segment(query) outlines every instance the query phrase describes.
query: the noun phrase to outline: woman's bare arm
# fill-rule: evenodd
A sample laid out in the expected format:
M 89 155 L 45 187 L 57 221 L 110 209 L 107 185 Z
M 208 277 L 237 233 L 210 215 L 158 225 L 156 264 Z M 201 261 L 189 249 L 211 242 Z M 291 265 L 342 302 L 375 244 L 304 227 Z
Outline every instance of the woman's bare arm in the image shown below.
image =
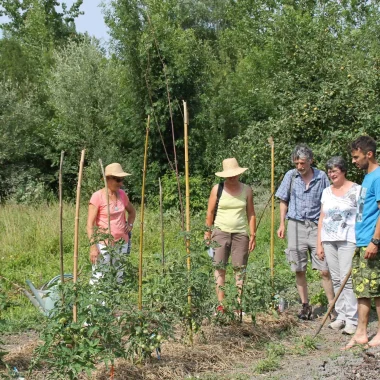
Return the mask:
M 247 217 L 250 233 L 249 251 L 253 251 L 255 249 L 256 243 L 256 218 L 253 199 L 253 193 L 251 187 L 247 186 L 247 207 L 246 205 L 247 213 Z
M 210 193 L 209 201 L 208 202 L 208 206 L 205 223 L 206 227 L 211 228 L 213 224 L 214 214 L 217 197 L 217 193 L 219 185 L 215 185 L 212 189 Z M 211 236 L 211 231 L 209 230 L 205 232 L 204 239 L 206 240 L 210 240 Z
M 95 243 L 93 243 L 93 239 L 94 227 L 96 219 L 98 213 L 98 209 L 95 205 L 91 204 L 89 204 L 88 212 L 87 227 L 86 227 L 88 238 L 90 242 L 91 246 L 90 251 L 90 260 L 94 265 L 96 262 L 97 258 L 99 254 L 99 251 Z
M 136 211 L 133 205 L 129 202 L 128 203 L 126 207 L 126 210 L 128 214 L 128 216 L 126 226 L 126 230 L 125 228 L 126 233 L 128 233 L 132 230 L 134 221 L 135 221 L 136 215 Z

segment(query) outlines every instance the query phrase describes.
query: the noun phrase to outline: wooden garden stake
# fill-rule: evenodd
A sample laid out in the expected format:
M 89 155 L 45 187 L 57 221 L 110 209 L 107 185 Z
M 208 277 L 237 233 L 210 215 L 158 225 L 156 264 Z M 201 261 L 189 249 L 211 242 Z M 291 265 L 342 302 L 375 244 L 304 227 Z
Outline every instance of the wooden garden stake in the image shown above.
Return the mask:
M 186 232 L 189 233 L 190 231 L 190 197 L 189 174 L 189 167 L 188 144 L 188 116 L 187 103 L 183 100 L 184 114 L 184 134 L 185 156 L 185 169 L 186 191 Z M 192 303 L 191 290 L 189 287 L 188 292 L 188 303 L 190 314 L 189 323 L 190 341 L 191 345 L 193 344 L 192 323 L 192 315 L 191 317 Z M 186 238 L 187 266 L 188 272 L 189 274 L 191 270 L 190 241 L 190 239 L 188 235 Z
M 109 193 L 108 189 L 107 182 L 104 169 L 103 164 L 101 159 L 99 159 L 99 163 L 101 168 L 103 179 L 105 188 L 107 207 L 107 212 L 108 230 L 108 234 L 111 234 L 110 215 L 110 210 L 109 197 Z
M 160 210 L 160 214 L 161 234 L 161 239 L 162 259 L 162 266 L 164 269 L 165 263 L 164 242 L 164 230 L 163 211 L 163 197 L 161 180 L 159 177 L 159 194 Z
M 63 202 L 62 197 L 63 199 L 62 188 L 62 171 L 63 165 L 64 151 L 61 151 L 60 161 L 59 174 L 59 235 L 60 257 L 60 269 L 61 283 L 63 286 L 64 280 L 64 270 L 63 249 Z M 62 297 L 62 302 L 63 300 L 63 295 Z
M 79 221 L 80 201 L 81 185 L 83 173 L 84 160 L 85 154 L 85 149 L 83 149 L 81 153 L 80 166 L 79 170 L 77 187 L 76 200 L 75 226 L 74 245 L 74 263 L 73 278 L 73 282 L 76 283 L 77 281 L 78 257 L 79 235 Z M 77 307 L 76 302 L 74 302 L 73 309 L 73 321 L 77 323 Z
M 343 281 L 333 300 L 329 306 L 329 307 L 323 319 L 314 336 L 314 338 L 318 335 L 325 323 L 335 305 L 349 278 L 351 275 L 352 269 L 350 269 Z
M 140 212 L 140 236 L 139 259 L 139 279 L 138 302 L 138 306 L 139 310 L 142 310 L 142 278 L 143 256 L 143 240 L 144 228 L 143 230 L 144 224 L 144 211 L 145 189 L 145 183 L 147 163 L 148 142 L 149 132 L 150 120 L 150 116 L 148 115 L 146 131 L 144 158 L 142 185 L 141 207 Z
M 274 197 L 272 194 L 271 205 L 271 228 L 270 251 L 270 268 L 271 274 L 272 284 L 273 286 L 274 274 L 274 232 L 275 215 L 274 210 L 275 206 Z M 272 137 L 269 137 L 268 141 L 271 146 L 271 192 L 273 195 L 275 190 L 274 167 L 274 142 Z
M 186 191 L 186 231 L 189 232 L 190 230 L 190 206 L 189 181 L 188 150 L 188 118 L 187 105 L 185 101 L 183 101 L 184 111 L 184 134 L 185 156 L 185 169 Z M 189 272 L 191 269 L 190 246 L 190 241 L 188 237 L 186 240 L 187 262 L 187 268 Z M 191 295 L 189 295 L 189 303 L 191 306 Z

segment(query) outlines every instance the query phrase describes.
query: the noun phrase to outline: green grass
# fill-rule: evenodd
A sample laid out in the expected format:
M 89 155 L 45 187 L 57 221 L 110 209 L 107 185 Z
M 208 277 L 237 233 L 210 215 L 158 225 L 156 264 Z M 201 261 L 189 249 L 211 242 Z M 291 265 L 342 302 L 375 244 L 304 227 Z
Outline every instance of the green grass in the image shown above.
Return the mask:
M 294 353 L 301 356 L 309 354 L 309 353 L 318 349 L 318 347 L 317 343 L 319 338 L 318 337 L 314 338 L 311 336 L 306 335 L 297 339 L 296 340 L 296 344 L 294 349 Z
M 9 204 L 0 206 L 0 239 L 1 243 L 0 262 L 0 274 L 21 286 L 25 287 L 25 279 L 30 279 L 37 287 L 41 286 L 59 273 L 59 209 L 57 203 L 41 205 L 21 205 Z M 13 306 L 7 311 L 2 313 L 2 317 L 6 319 L 7 331 L 17 331 L 38 326 L 38 321 L 42 317 L 24 296 L 19 294 L 7 284 L 6 288 Z M 144 266 L 149 266 L 161 256 L 160 221 L 158 212 L 148 208 L 145 213 L 144 230 Z M 180 217 L 177 211 L 167 211 L 164 217 L 165 229 L 165 255 L 173 254 L 186 255 L 183 238 L 180 228 Z M 297 298 L 294 276 L 291 272 L 285 258 L 284 252 L 286 241 L 275 238 L 275 282 L 281 282 L 282 286 L 288 289 L 287 299 Z M 250 255 L 249 262 L 260 268 L 269 267 L 270 237 L 270 211 L 268 207 L 257 232 L 257 246 L 255 251 Z M 65 273 L 72 273 L 73 267 L 74 223 L 75 205 L 65 203 L 63 215 L 64 247 L 64 261 Z M 80 273 L 89 274 L 91 270 L 89 259 L 89 248 L 86 233 L 87 204 L 82 204 L 80 212 L 79 248 L 79 263 Z M 137 266 L 138 260 L 140 223 L 138 211 L 132 241 L 132 262 Z M 197 240 L 202 239 L 203 235 L 201 231 L 204 224 L 204 213 L 192 216 L 191 223 L 191 228 L 198 231 Z M 263 205 L 266 201 L 256 208 L 258 219 L 261 215 Z M 315 274 L 310 272 L 308 278 L 315 281 Z M 232 270 L 228 270 L 228 278 L 232 280 Z M 204 250 L 201 254 L 206 254 Z
M 266 358 L 261 360 L 256 364 L 255 368 L 255 372 L 259 374 L 261 374 L 274 371 L 280 368 L 280 361 L 278 357 L 276 356 L 271 356 L 271 355 Z

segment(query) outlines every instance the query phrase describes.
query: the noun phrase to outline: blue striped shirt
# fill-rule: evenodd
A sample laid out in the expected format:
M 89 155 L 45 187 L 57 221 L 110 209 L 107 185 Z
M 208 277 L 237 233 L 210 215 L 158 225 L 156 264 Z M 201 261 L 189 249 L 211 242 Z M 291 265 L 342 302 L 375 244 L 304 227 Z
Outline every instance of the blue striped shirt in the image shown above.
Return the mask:
M 282 182 L 276 193 L 276 197 L 288 203 L 288 209 L 287 218 L 303 221 L 306 220 L 317 222 L 320 216 L 321 204 L 320 200 L 324 189 L 330 186 L 329 180 L 325 172 L 315 168 L 313 168 L 313 177 L 309 185 L 308 189 L 306 189 L 306 185 L 301 176 L 295 168 L 286 173 Z M 290 195 L 290 189 L 292 186 L 292 192 Z

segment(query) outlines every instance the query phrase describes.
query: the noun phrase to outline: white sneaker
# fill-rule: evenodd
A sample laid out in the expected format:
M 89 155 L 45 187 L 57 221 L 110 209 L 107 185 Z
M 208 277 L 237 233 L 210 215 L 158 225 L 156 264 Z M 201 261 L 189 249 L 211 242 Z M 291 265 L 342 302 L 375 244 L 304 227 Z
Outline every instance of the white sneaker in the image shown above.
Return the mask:
M 351 335 L 352 335 L 356 332 L 357 326 L 351 324 L 347 324 L 344 329 L 343 328 L 342 334 Z
M 336 320 L 332 322 L 327 326 L 330 328 L 337 331 L 340 330 L 345 327 L 345 321 L 341 320 Z

